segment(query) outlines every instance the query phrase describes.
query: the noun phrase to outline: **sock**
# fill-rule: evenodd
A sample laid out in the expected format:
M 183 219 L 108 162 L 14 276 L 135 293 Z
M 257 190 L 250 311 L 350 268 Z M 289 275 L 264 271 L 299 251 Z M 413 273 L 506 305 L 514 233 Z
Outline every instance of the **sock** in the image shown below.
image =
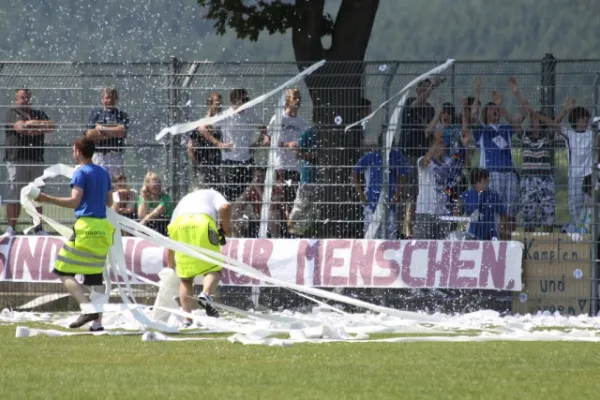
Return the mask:
M 102 327 L 102 325 L 98 320 L 94 320 L 91 327 L 93 329 L 97 329 Z

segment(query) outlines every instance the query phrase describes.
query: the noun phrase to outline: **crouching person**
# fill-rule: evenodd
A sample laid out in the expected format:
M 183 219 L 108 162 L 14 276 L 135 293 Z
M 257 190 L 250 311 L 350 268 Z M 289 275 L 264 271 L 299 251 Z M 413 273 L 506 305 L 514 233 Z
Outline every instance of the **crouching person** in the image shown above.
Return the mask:
M 109 174 L 104 168 L 94 164 L 92 160 L 95 150 L 94 142 L 84 137 L 80 137 L 75 140 L 73 148 L 73 156 L 78 167 L 73 174 L 71 182 L 71 197 L 58 198 L 42 193 L 34 200 L 40 203 L 49 203 L 61 207 L 74 209 L 76 221 L 73 228 L 73 235 L 64 245 L 58 253 L 53 271 L 59 278 L 68 292 L 80 304 L 82 313 L 76 321 L 69 325 L 70 328 L 78 328 L 93 321 L 90 331 L 100 331 L 104 330 L 101 323 L 102 314 L 88 303 L 103 292 L 103 272 L 109 250 L 112 245 L 115 228 L 107 221 L 106 207 L 111 207 L 113 202 L 111 179 Z M 75 278 L 76 273 L 84 276 L 83 287 Z M 86 296 L 84 286 L 91 287 L 90 300 Z
M 170 239 L 220 253 L 221 245 L 225 244 L 225 235 L 230 235 L 231 205 L 221 194 L 213 189 L 206 189 L 202 188 L 185 196 L 178 204 L 174 211 L 168 229 Z M 219 283 L 221 267 L 218 263 L 222 260 L 213 258 L 214 262 L 202 260 L 169 249 L 167 261 L 169 268 L 174 268 L 177 275 L 181 280 L 180 291 L 180 300 L 182 308 L 185 312 L 191 312 L 196 302 L 205 309 L 207 316 L 218 317 L 219 313 L 212 303 L 214 294 Z M 203 290 L 198 297 L 194 299 L 194 278 L 198 276 L 203 276 Z M 194 322 L 190 319 L 186 319 L 182 327 L 189 327 Z

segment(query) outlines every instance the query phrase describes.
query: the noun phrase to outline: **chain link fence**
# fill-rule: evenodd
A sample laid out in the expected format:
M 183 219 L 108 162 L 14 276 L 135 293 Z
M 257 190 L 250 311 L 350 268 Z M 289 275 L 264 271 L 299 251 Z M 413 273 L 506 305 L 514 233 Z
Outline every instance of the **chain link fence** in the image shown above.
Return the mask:
M 211 109 L 207 100 L 213 92 L 221 94 L 223 110 L 231 105 L 232 89 L 245 89 L 248 97 L 253 98 L 278 86 L 299 72 L 296 63 L 223 63 L 182 61 L 174 59 L 164 62 L 140 63 L 74 63 L 0 62 L 0 107 L 4 116 L 14 105 L 16 89 L 27 88 L 32 92 L 32 108 L 43 110 L 56 125 L 56 129 L 45 136 L 43 165 L 72 164 L 71 146 L 74 138 L 87 132 L 90 109 L 101 106 L 101 89 L 110 85 L 118 89 L 118 107 L 127 113 L 129 122 L 121 169 L 128 179 L 128 185 L 137 192 L 131 200 L 135 211 L 145 176 L 151 170 L 162 182 L 162 189 L 174 202 L 197 186 L 198 179 L 207 179 L 202 160 L 195 166 L 193 152 L 205 150 L 188 135 L 175 136 L 159 143 L 153 137 L 164 127 L 201 118 Z M 382 109 L 356 133 L 351 132 L 342 139 L 343 126 L 360 118 L 397 92 L 414 78 L 440 64 L 434 61 L 414 62 L 383 61 L 359 63 L 329 63 L 327 71 L 297 84 L 302 103 L 297 114 L 308 123 L 318 122 L 316 178 L 308 184 L 325 189 L 318 198 L 319 207 L 307 235 L 315 238 L 338 237 L 363 238 L 363 205 L 357 189 L 369 183 L 358 169 L 358 181 L 353 182 L 353 168 L 359 159 L 370 152 L 385 153 L 380 138 L 386 130 L 397 99 Z M 551 143 L 554 213 L 550 231 L 540 226 L 526 233 L 519 213 L 510 237 L 524 243 L 524 290 L 518 293 L 433 290 L 363 290 L 353 294 L 399 307 L 439 309 L 461 311 L 486 307 L 515 312 L 557 311 L 568 314 L 597 313 L 596 223 L 588 224 L 578 240 L 563 228 L 573 222 L 569 207 L 570 164 L 568 147 L 562 135 L 555 135 Z M 458 61 L 442 74 L 447 79 L 426 100 L 437 109 L 444 102 L 454 105 L 455 115 L 460 116 L 463 98 L 475 95 L 475 80 L 481 80 L 481 109 L 491 100 L 493 91 L 501 92 L 506 110 L 515 116 L 521 109 L 509 86 L 509 77 L 516 77 L 522 97 L 534 108 L 553 118 L 559 113 L 566 97 L 573 98 L 593 116 L 599 113 L 600 60 L 557 60 L 548 54 L 544 59 L 508 61 Z M 277 112 L 279 100 L 278 94 L 254 107 L 251 116 L 245 117 L 232 126 L 214 126 L 215 140 L 225 144 L 227 134 L 232 135 L 240 158 L 220 150 L 220 164 L 213 166 L 214 185 L 236 197 L 236 234 L 240 237 L 258 237 L 260 230 L 265 175 L 272 160 L 261 127 L 267 126 Z M 268 234 L 273 238 L 285 237 L 299 177 L 276 176 L 269 208 Z M 38 295 L 62 290 L 58 285 L 46 283 L 0 282 L 0 306 L 16 306 Z M 394 229 L 385 229 L 384 236 L 391 239 L 412 237 L 415 214 L 408 205 L 394 215 Z M 270 288 L 260 300 L 270 308 L 302 303 L 297 299 Z M 510 144 L 514 169 L 519 175 L 523 167 L 523 140 L 516 134 Z M 65 224 L 73 223 L 72 212 L 47 205 L 43 213 Z M 7 204 L 11 178 L 6 160 L 0 168 L 3 203 Z M 248 300 L 250 288 L 223 288 L 223 294 L 242 303 Z M 592 221 L 596 221 L 596 191 L 583 199 Z M 55 180 L 45 189 L 51 194 L 66 193 L 68 181 Z M 472 168 L 482 163 L 480 151 L 476 149 L 462 174 L 467 178 Z M 594 139 L 589 158 L 592 182 L 596 182 L 596 143 Z M 140 298 L 150 302 L 155 294 L 150 288 L 139 286 Z M 395 149 L 405 152 L 410 149 L 398 147 L 404 125 L 396 129 Z M 31 222 L 25 215 L 20 215 L 17 227 L 18 232 Z M 249 131 L 253 132 L 252 141 L 237 141 Z M 238 164 L 248 155 L 255 161 L 253 165 Z M 0 212 L 0 222 L 7 223 L 6 205 Z M 418 169 L 414 159 L 407 157 L 413 170 Z M 0 142 L 7 152 L 10 148 L 2 136 Z M 452 230 L 463 231 L 466 226 L 454 225 Z M 529 131 L 529 118 L 521 125 Z M 402 191 L 411 184 L 402 180 Z M 66 304 L 52 303 L 57 310 Z M 189 152 L 188 143 L 197 147 Z M 516 202 L 523 202 L 521 192 Z

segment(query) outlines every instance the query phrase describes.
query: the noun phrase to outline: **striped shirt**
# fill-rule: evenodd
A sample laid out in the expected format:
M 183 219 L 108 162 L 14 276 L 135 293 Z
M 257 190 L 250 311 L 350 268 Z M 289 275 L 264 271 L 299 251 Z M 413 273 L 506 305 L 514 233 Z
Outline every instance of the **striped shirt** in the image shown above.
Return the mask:
M 534 139 L 531 132 L 526 132 L 522 140 L 522 175 L 552 175 L 551 154 L 551 141 L 547 134 L 542 134 L 537 138 Z

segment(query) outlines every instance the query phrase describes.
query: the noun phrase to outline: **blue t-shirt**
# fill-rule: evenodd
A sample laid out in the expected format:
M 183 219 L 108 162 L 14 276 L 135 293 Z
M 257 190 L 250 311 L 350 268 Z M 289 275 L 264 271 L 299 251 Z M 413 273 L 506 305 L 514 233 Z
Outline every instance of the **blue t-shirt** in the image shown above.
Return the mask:
M 481 240 L 490 240 L 493 238 L 499 238 L 499 229 L 497 217 L 506 214 L 506 207 L 502 202 L 499 194 L 495 191 L 489 190 L 479 193 L 475 189 L 471 189 L 461 194 L 462 204 L 462 208 L 461 213 L 471 217 L 471 221 L 469 225 L 469 233 Z
M 318 139 L 316 130 L 312 128 L 309 128 L 303 131 L 298 141 L 298 149 L 301 154 L 314 154 L 318 144 Z M 316 178 L 315 164 L 315 160 L 307 160 L 301 159 L 300 178 L 300 184 L 310 183 L 314 183 Z
M 481 150 L 480 159 L 480 167 L 487 169 L 488 171 L 501 172 L 506 172 L 513 171 L 514 168 L 511 151 L 511 140 L 515 130 L 509 125 L 499 125 L 497 130 L 488 125 L 479 127 L 473 131 L 474 138 L 479 144 Z
M 365 194 L 370 208 L 374 211 L 378 203 L 383 183 L 383 177 L 382 158 L 381 151 L 369 152 L 361 158 L 353 169 L 357 174 L 365 173 L 366 187 Z M 389 163 L 390 169 L 388 185 L 389 189 L 388 197 L 391 201 L 395 192 L 397 176 L 407 175 L 409 171 L 409 165 L 407 161 L 400 151 L 396 150 L 391 150 L 389 156 Z
M 75 170 L 70 184 L 72 188 L 76 186 L 83 189 L 83 195 L 81 200 L 74 213 L 76 218 L 85 217 L 106 218 L 106 204 L 108 191 L 112 189 L 111 181 L 109 173 L 104 168 L 94 164 L 86 164 Z

